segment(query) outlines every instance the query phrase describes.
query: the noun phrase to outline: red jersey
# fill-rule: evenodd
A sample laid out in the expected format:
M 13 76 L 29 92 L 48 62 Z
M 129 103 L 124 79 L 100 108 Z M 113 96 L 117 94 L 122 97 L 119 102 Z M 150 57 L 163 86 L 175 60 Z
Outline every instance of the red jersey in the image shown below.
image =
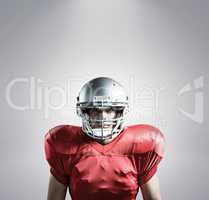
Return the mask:
M 85 199 L 92 200 L 105 200 L 109 199 L 120 200 L 135 200 L 136 198 L 139 187 L 150 179 L 154 175 L 157 170 L 157 166 L 163 157 L 164 137 L 160 130 L 150 125 L 140 125 L 128 126 L 110 143 L 103 145 L 97 142 L 88 136 L 82 131 L 81 127 L 68 125 L 62 125 L 52 128 L 45 136 L 44 144 L 45 148 L 45 156 L 50 166 L 50 171 L 55 178 L 61 183 L 69 187 L 69 190 L 72 200 L 81 200 Z

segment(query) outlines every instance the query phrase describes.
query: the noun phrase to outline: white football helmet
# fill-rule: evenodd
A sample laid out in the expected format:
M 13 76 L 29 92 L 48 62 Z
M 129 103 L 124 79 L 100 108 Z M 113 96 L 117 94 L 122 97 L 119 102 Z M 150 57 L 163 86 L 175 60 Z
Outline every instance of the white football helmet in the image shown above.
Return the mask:
M 120 134 L 124 127 L 124 121 L 125 117 L 128 112 L 128 97 L 122 85 L 110 78 L 104 77 L 100 77 L 89 81 L 82 87 L 77 98 L 77 102 L 76 106 L 77 110 L 77 114 L 82 118 L 82 129 L 86 134 L 92 138 L 100 140 L 112 139 L 113 138 Z M 98 112 L 104 110 L 110 110 L 115 112 L 114 117 L 110 118 L 103 117 L 93 118 L 90 114 L 92 110 L 96 110 Z M 94 124 L 98 124 L 95 128 Z

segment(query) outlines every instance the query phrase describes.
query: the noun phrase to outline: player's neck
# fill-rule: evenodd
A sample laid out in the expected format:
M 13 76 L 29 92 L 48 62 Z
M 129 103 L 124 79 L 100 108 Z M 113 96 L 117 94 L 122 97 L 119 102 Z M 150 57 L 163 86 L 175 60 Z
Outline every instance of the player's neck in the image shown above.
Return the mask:
M 96 140 L 97 142 L 103 145 L 105 145 L 109 143 L 111 143 L 114 138 L 110 139 L 104 140 Z

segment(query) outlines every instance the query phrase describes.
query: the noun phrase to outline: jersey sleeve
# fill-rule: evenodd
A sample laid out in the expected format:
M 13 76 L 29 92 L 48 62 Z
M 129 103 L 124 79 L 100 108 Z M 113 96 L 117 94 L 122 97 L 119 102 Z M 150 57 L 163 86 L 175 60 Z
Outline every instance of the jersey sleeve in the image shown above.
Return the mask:
M 139 186 L 144 184 L 157 172 L 158 166 L 161 160 L 163 159 L 164 155 L 165 140 L 164 136 L 161 131 L 157 128 L 150 126 L 146 126 L 148 127 L 144 127 L 144 130 L 142 135 L 141 136 L 142 139 L 138 140 L 138 149 L 140 149 L 140 145 L 142 150 L 140 150 L 141 154 L 137 156 L 138 173 L 139 177 L 138 178 L 139 182 Z
M 143 155 L 142 154 L 141 163 L 141 172 L 139 176 L 139 185 L 142 185 L 146 183 L 157 171 L 158 164 L 159 164 L 162 159 L 162 157 L 158 155 L 155 151 L 151 151 L 149 152 L 148 152 Z
M 50 168 L 50 172 L 56 179 L 58 181 L 63 184 L 67 186 L 69 181 L 68 182 L 68 177 L 66 173 L 65 172 L 62 159 L 57 154 L 53 140 L 52 136 L 50 131 L 45 135 L 44 140 L 44 147 L 45 157 L 48 163 Z

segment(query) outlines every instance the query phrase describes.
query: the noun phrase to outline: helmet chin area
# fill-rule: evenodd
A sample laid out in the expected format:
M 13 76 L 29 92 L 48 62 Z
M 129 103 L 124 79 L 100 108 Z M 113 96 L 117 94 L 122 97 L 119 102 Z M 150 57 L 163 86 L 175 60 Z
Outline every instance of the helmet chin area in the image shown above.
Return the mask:
M 112 133 L 112 130 L 114 129 L 110 128 L 93 128 L 92 131 L 94 136 L 97 137 L 99 138 L 97 139 L 100 139 L 105 138 L 103 139 L 111 137 Z
M 113 120 L 96 120 L 99 125 L 100 123 L 100 126 L 97 125 L 96 127 L 94 126 L 92 126 L 92 121 L 87 119 L 83 119 L 83 131 L 90 137 L 94 139 L 101 140 L 113 139 L 114 138 L 121 132 L 123 128 L 122 123 L 123 125 L 123 119 L 121 118 L 117 118 Z

